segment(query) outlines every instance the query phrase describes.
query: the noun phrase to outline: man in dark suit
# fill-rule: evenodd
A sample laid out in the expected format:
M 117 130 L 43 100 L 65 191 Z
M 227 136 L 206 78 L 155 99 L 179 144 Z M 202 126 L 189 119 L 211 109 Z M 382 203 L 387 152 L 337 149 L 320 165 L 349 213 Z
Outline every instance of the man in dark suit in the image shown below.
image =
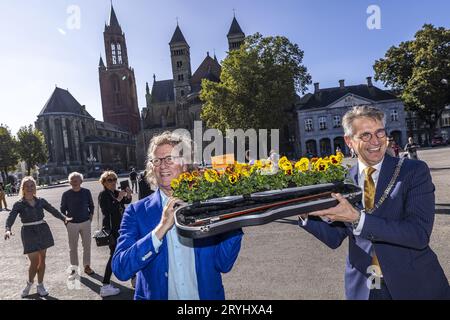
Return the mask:
M 427 164 L 417 160 L 404 159 L 397 178 L 395 172 L 401 160 L 386 154 L 385 114 L 375 107 L 363 106 L 353 108 L 343 117 L 346 144 L 355 152 L 358 158 L 358 164 L 350 170 L 350 175 L 355 184 L 359 185 L 363 191 L 363 200 L 360 208 L 355 208 L 340 194 L 332 195 L 340 202 L 336 207 L 300 216 L 300 226 L 333 249 L 339 247 L 345 238 L 349 237 L 349 254 L 346 262 L 345 287 L 347 299 L 364 299 L 375 300 L 398 299 L 448 299 L 450 295 L 449 284 L 436 256 L 429 246 L 434 221 L 435 207 L 435 190 Z M 392 181 L 393 185 L 387 197 L 383 195 Z

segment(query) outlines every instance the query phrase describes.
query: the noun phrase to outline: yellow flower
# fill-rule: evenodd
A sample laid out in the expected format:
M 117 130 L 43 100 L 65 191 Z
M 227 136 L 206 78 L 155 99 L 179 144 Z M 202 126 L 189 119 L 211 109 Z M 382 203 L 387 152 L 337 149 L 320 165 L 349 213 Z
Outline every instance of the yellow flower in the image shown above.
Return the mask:
M 171 182 L 171 188 L 173 189 L 177 189 L 179 187 L 180 183 L 181 182 L 177 179 L 173 179 Z
M 285 171 L 290 170 L 294 169 L 293 168 L 293 167 L 291 162 L 284 162 L 286 163 L 282 163 L 280 167 L 281 169 Z
M 200 176 L 200 172 L 196 170 L 196 171 L 191 172 L 192 177 L 195 179 L 195 178 L 199 178 Z
M 339 151 L 340 152 L 337 152 L 336 156 L 341 159 L 341 162 L 344 157 L 344 154 L 343 153 Z
M 285 173 L 285 175 L 289 175 L 289 176 L 293 174 L 293 172 L 292 168 L 284 171 Z
M 286 158 L 288 157 L 284 156 L 280 158 L 278 162 L 278 166 L 281 168 L 283 168 L 286 163 L 290 163 L 290 161 Z
M 189 182 L 193 180 L 193 176 L 188 172 L 184 172 L 186 173 L 182 173 L 179 178 L 180 181 L 189 181 Z
M 304 172 L 308 170 L 309 168 L 309 159 L 307 158 L 301 158 L 295 165 L 295 169 L 301 172 Z
M 314 168 L 317 171 L 322 172 L 326 171 L 329 167 L 329 165 L 328 161 L 322 160 L 324 159 L 320 159 L 315 163 Z
M 209 182 L 213 183 L 219 180 L 218 172 L 212 169 L 207 169 L 204 174 L 205 179 Z
M 228 178 L 231 184 L 235 184 L 238 180 L 238 175 L 236 174 L 230 174 Z
M 342 159 L 337 156 L 332 155 L 331 157 L 330 155 L 330 160 L 329 162 L 333 165 L 335 166 L 340 165 L 340 164 L 342 160 Z
M 249 168 L 244 168 L 239 172 L 242 176 L 247 177 L 249 177 L 251 173 L 248 169 Z

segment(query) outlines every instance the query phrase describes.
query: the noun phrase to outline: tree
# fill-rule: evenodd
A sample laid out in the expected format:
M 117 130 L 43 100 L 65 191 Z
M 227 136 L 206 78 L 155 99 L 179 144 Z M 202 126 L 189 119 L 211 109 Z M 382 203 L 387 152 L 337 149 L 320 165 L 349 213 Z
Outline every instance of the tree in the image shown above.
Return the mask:
M 415 35 L 415 40 L 403 42 L 397 47 L 393 46 L 387 51 L 384 58 L 376 61 L 374 67 L 376 80 L 380 80 L 387 86 L 399 92 L 407 110 L 417 112 L 418 116 L 428 124 L 430 129 L 430 137 L 433 136 L 438 121 L 445 108 L 450 102 L 450 89 L 448 85 L 450 73 L 450 30 L 442 27 L 437 28 L 430 24 L 425 24 Z
M 21 160 L 25 161 L 27 168 L 28 175 L 30 175 L 32 169 L 35 165 L 46 163 L 48 159 L 47 147 L 45 141 L 43 133 L 31 125 L 27 126 L 20 128 L 17 134 L 18 138 L 18 152 L 20 156 Z
M 204 103 L 201 116 L 208 127 L 219 129 L 223 132 L 227 129 L 233 129 L 240 128 L 246 130 L 250 128 L 258 129 L 267 128 L 282 128 L 288 117 L 286 113 L 294 104 L 296 100 L 296 92 L 305 92 L 307 85 L 311 83 L 311 77 L 308 73 L 306 67 L 302 65 L 304 53 L 297 45 L 292 43 L 286 38 L 281 36 L 271 37 L 265 37 L 258 33 L 247 38 L 239 50 L 231 51 L 222 64 L 222 69 L 219 83 L 203 79 L 200 97 Z
M 4 172 L 6 180 L 7 178 L 9 169 L 15 167 L 19 160 L 19 156 L 17 152 L 17 141 L 11 133 L 9 129 L 6 125 L 0 124 L 0 172 Z

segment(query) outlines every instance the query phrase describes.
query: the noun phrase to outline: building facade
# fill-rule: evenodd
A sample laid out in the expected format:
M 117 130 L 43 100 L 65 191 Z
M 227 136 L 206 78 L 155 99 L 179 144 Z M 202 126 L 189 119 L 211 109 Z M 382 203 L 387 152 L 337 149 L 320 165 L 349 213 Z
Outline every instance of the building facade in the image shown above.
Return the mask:
M 118 20 L 113 7 L 111 5 L 110 19 L 104 30 L 104 42 L 106 57 L 106 67 L 101 56 L 100 58 L 99 67 L 99 78 L 103 116 L 103 120 L 135 135 L 139 133 L 140 129 L 140 119 L 134 70 L 129 66 L 126 39 Z
M 192 72 L 190 52 L 191 49 L 178 24 L 169 43 L 172 75 L 172 79 L 158 80 L 155 74 L 151 91 L 147 82 L 146 87 L 146 107 L 141 111 L 142 130 L 137 139 L 139 145 L 148 146 L 152 137 L 167 130 L 186 129 L 192 133 L 194 128 L 194 121 L 200 121 L 202 103 L 200 99 L 201 83 L 204 78 L 216 82 L 220 82 L 221 67 L 215 55 L 211 57 L 209 52 L 196 70 Z M 227 35 L 229 51 L 238 49 L 245 39 L 245 35 L 235 17 L 234 17 Z M 145 161 L 145 148 L 138 148 L 138 160 L 141 166 Z
M 420 118 L 417 112 L 408 111 L 406 116 L 407 130 L 408 137 L 412 137 L 414 141 L 422 146 L 426 147 L 430 146 L 430 143 L 433 137 L 441 137 L 448 142 L 450 138 L 450 105 L 443 110 L 440 118 L 437 123 L 433 136 L 430 136 L 430 126 L 424 120 Z
M 89 174 L 110 168 L 118 172 L 127 170 L 131 166 L 136 166 L 135 150 L 136 142 L 133 135 L 117 126 L 96 120 L 88 113 L 85 106 L 80 104 L 67 90 L 56 87 L 51 96 L 38 116 L 35 126 L 44 134 L 49 153 L 49 162 L 40 168 L 40 177 L 50 176 L 56 179 L 66 178 L 69 172 L 76 171 Z
M 340 148 L 344 154 L 350 154 L 344 140 L 344 132 L 342 126 L 342 119 L 346 112 L 354 106 L 359 105 L 370 105 L 379 108 L 385 112 L 386 116 L 386 128 L 389 135 L 394 137 L 395 141 L 401 146 L 405 144 L 407 139 L 406 130 L 406 115 L 402 101 L 387 91 L 379 89 L 372 84 L 372 77 L 367 77 L 367 84 L 349 86 L 345 86 L 345 80 L 339 80 L 339 87 L 321 89 L 318 82 L 314 84 L 315 88 L 315 92 L 304 95 L 297 105 L 297 112 L 298 126 L 300 141 L 300 153 L 303 155 L 326 156 L 335 153 L 337 148 Z

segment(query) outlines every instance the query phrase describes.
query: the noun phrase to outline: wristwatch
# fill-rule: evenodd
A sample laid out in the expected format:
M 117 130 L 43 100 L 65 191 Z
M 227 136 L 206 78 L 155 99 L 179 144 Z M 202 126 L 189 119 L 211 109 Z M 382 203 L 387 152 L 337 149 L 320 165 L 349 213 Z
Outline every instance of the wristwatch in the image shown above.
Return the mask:
M 365 212 L 363 208 L 362 210 L 358 210 L 358 217 L 355 221 L 351 222 L 352 228 L 355 229 L 358 227 L 362 213 Z

